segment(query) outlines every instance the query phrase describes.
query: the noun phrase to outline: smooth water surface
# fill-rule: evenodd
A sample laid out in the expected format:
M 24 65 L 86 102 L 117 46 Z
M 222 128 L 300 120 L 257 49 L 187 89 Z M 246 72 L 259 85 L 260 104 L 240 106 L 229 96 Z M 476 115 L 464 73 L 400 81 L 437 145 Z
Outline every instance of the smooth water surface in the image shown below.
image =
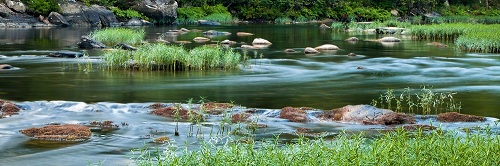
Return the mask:
M 161 102 L 165 103 L 186 102 L 191 98 L 197 101 L 202 97 L 211 101 L 232 102 L 251 108 L 279 109 L 288 106 L 300 107 L 304 106 L 327 110 L 351 104 L 368 104 L 390 88 L 399 93 L 408 87 L 417 91 L 423 86 L 431 87 L 436 92 L 456 92 L 454 98 L 462 103 L 462 113 L 500 118 L 500 54 L 489 54 L 467 53 L 458 51 L 451 41 L 439 41 L 451 47 L 439 48 L 427 45 L 428 41 L 414 41 L 406 36 L 397 36 L 403 42 L 389 45 L 362 40 L 382 38 L 382 35 L 338 32 L 319 29 L 317 25 L 240 25 L 213 27 L 183 26 L 173 27 L 146 27 L 147 40 L 152 42 L 168 30 L 184 28 L 191 29 L 227 31 L 233 35 L 212 38 L 217 41 L 228 39 L 240 42 L 251 43 L 254 38 L 265 38 L 273 43 L 269 48 L 246 52 L 252 59 L 238 70 L 224 71 L 137 71 L 107 70 L 100 63 L 101 50 L 79 50 L 76 45 L 81 35 L 89 34 L 93 29 L 58 28 L 40 29 L 0 29 L 0 64 L 10 64 L 17 69 L 0 71 L 0 99 L 11 100 L 29 108 L 22 114 L 0 120 L 0 143 L 2 147 L 0 160 L 11 165 L 26 165 L 34 160 L 51 165 L 73 165 L 71 161 L 78 161 L 78 165 L 85 165 L 87 161 L 92 162 L 104 161 L 104 165 L 126 165 L 132 162 L 126 158 L 131 148 L 138 148 L 151 139 L 145 137 L 154 130 L 164 130 L 163 135 L 172 136 L 173 120 L 148 115 L 147 103 Z M 126 122 L 130 125 L 110 133 L 93 135 L 92 139 L 84 143 L 51 146 L 31 140 L 17 131 L 24 128 L 52 123 L 85 123 L 94 120 L 111 120 L 115 122 Z M 322 131 L 333 127 L 333 132 L 344 129 L 367 130 L 364 126 L 325 123 L 301 124 L 286 124 L 270 121 L 268 130 L 259 136 L 264 138 L 276 133 L 287 133 L 297 126 L 316 128 Z M 46 57 L 47 53 L 61 51 L 86 51 L 91 59 L 58 59 Z M 302 52 L 305 47 L 315 47 L 324 44 L 336 44 L 341 50 L 313 55 L 306 55 Z M 192 41 L 193 37 L 202 36 L 201 32 L 192 32 L 167 39 L 171 41 L 180 40 Z M 83 71 L 81 65 L 92 63 L 93 71 Z M 254 36 L 238 37 L 235 32 L 251 32 Z M 343 41 L 352 36 L 358 37 L 361 41 L 353 43 Z M 191 49 L 202 44 L 193 42 L 184 46 Z M 283 53 L 286 48 L 296 49 L 299 53 Z M 240 44 L 230 46 L 241 52 Z M 347 56 L 350 51 L 359 55 L 354 57 Z M 210 126 L 203 129 L 209 133 Z

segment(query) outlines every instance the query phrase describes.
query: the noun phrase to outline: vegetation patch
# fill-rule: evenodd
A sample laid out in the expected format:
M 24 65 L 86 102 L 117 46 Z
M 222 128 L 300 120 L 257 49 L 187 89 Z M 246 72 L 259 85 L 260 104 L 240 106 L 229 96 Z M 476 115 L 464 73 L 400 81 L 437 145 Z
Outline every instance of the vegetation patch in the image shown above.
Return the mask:
M 496 30 L 500 27 L 500 25 L 467 24 L 463 23 L 455 23 L 453 24 L 442 24 L 422 25 L 414 26 L 410 28 L 410 34 L 413 38 L 421 40 L 455 40 L 455 44 L 463 51 L 479 52 L 490 53 L 496 53 L 500 52 L 500 32 Z
M 362 134 L 352 135 L 342 133 L 333 140 L 317 139 L 309 139 L 302 137 L 284 145 L 278 141 L 251 141 L 247 142 L 233 141 L 221 145 L 213 142 L 204 142 L 198 150 L 188 151 L 181 148 L 166 148 L 163 152 L 142 150 L 135 158 L 138 165 L 288 165 L 292 163 L 298 165 L 316 165 L 320 163 L 324 165 L 439 165 L 468 165 L 472 162 L 476 165 L 500 165 L 500 136 L 488 134 L 473 134 L 469 133 L 464 136 L 458 135 L 454 132 L 441 132 L 435 131 L 425 132 L 421 130 L 414 132 L 409 132 L 400 128 L 394 131 L 390 131 L 374 138 L 368 138 Z
M 121 43 L 131 45 L 137 45 L 142 43 L 145 37 L 145 33 L 144 29 L 140 29 L 118 28 L 104 28 L 106 29 L 101 29 L 91 32 L 88 36 L 92 39 L 99 41 L 109 46 L 113 46 Z
M 177 118 L 175 119 L 181 118 L 185 120 L 198 119 L 199 121 L 203 121 L 204 119 L 202 115 L 196 112 L 189 110 L 187 110 L 179 106 L 171 106 L 169 107 L 156 109 L 156 110 L 151 111 L 151 114 L 168 117 Z
M 104 53 L 103 58 L 109 69 L 128 69 L 132 70 L 136 69 L 143 70 L 167 70 L 171 71 L 188 70 L 198 70 L 221 69 L 235 69 L 242 62 L 241 55 L 235 52 L 231 49 L 227 49 L 220 47 L 200 46 L 188 51 L 183 46 L 173 46 L 162 44 L 146 44 L 141 46 L 135 51 L 114 50 Z

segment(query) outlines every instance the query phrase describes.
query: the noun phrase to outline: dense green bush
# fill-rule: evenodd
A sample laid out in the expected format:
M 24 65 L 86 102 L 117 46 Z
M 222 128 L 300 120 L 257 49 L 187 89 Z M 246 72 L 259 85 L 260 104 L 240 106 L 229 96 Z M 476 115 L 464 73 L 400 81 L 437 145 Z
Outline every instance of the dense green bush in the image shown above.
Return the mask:
M 58 4 L 57 0 L 23 0 L 22 2 L 27 5 L 28 9 L 36 15 L 42 15 L 46 16 L 52 12 L 59 12 L 60 8 Z
M 216 21 L 222 23 L 228 23 L 232 22 L 232 17 L 227 8 L 219 4 L 220 5 L 211 6 L 205 5 L 201 7 L 189 7 L 177 8 L 178 19 L 178 23 L 183 24 L 193 24 L 197 22 L 197 20 L 203 19 L 204 20 L 209 20 Z
M 131 9 L 123 10 L 117 7 L 110 7 L 110 9 L 116 16 L 119 20 L 123 21 L 128 20 L 132 18 L 140 18 L 145 20 L 149 20 L 149 18 L 140 13 L 136 11 Z

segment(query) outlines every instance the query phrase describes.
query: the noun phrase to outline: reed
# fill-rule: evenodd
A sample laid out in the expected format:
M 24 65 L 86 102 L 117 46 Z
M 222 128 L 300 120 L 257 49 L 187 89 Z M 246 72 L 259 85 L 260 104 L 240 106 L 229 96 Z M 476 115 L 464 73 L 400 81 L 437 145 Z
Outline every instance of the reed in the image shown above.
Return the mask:
M 398 94 L 393 91 L 395 90 L 389 89 L 384 93 L 379 96 L 378 100 L 372 100 L 371 104 L 376 107 L 385 108 L 393 110 L 396 112 L 404 112 L 424 115 L 428 115 L 432 113 L 437 114 L 447 112 L 459 112 L 461 108 L 461 103 L 456 101 L 454 98 L 455 93 L 450 92 L 448 93 L 443 92 L 439 93 L 435 92 L 429 87 L 424 86 L 419 91 L 415 91 L 409 87 L 404 89 L 405 90 Z
M 179 46 L 160 44 L 146 44 L 141 46 L 135 51 L 112 50 L 105 53 L 103 59 L 106 63 L 109 69 L 128 69 L 151 70 L 166 70 L 170 71 L 191 70 L 201 70 L 224 69 L 235 69 L 242 62 L 241 55 L 235 52 L 231 49 L 226 49 L 221 47 L 203 46 L 197 47 L 191 50 L 187 50 L 183 47 Z
M 473 24 L 456 23 L 454 24 L 438 24 L 422 25 L 418 25 L 410 27 L 409 32 L 409 33 L 414 39 L 421 40 L 453 40 L 457 38 L 461 35 L 465 33 L 468 29 L 472 28 Z
M 101 42 L 109 46 L 113 46 L 122 43 L 130 45 L 137 45 L 141 43 L 144 39 L 145 37 L 145 33 L 144 29 L 139 29 L 119 28 L 104 28 L 106 29 L 101 29 L 91 32 L 88 36 L 93 39 Z
M 228 24 L 232 23 L 233 19 L 234 18 L 230 15 L 232 14 L 226 13 L 213 13 L 215 14 L 211 14 L 206 16 L 201 19 L 205 20 L 209 20 L 218 22 L 224 24 Z
M 139 155 L 135 158 L 137 165 L 319 165 L 401 165 L 405 166 L 420 165 L 500 165 L 500 136 L 489 134 L 484 135 L 467 133 L 464 137 L 454 132 L 443 132 L 439 130 L 428 133 L 422 131 L 410 132 L 398 129 L 371 139 L 362 134 L 352 135 L 342 133 L 333 140 L 298 138 L 291 143 L 283 144 L 276 140 L 249 142 L 234 141 L 221 144 L 204 141 L 198 150 L 189 151 L 171 144 L 163 151 L 158 150 L 152 151 L 141 149 Z

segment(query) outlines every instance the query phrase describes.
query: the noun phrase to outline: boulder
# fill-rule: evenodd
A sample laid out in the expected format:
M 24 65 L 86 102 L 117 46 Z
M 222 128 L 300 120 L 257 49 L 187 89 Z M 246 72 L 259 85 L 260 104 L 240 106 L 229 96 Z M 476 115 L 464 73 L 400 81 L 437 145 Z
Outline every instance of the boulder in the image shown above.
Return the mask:
M 344 41 L 352 42 L 356 42 L 360 40 L 356 37 L 351 37 L 347 39 Z
M 9 18 L 10 14 L 10 12 L 12 12 L 9 8 L 0 3 L 0 18 Z M 2 27 L 1 25 L 0 27 Z
M 48 20 L 49 24 L 53 24 L 59 26 L 65 27 L 70 26 L 69 22 L 60 14 L 56 12 L 51 12 L 48 17 L 47 20 Z M 47 24 L 48 23 L 44 21 L 44 23 L 45 23 Z M 42 19 L 45 20 L 46 20 L 46 19 Z
M 9 101 L 0 100 L 0 119 L 6 117 L 16 114 L 18 114 L 20 110 L 20 108 L 14 104 Z
M 271 45 L 272 43 L 265 39 L 259 38 L 255 38 L 252 43 L 254 45 Z
M 285 49 L 284 52 L 287 53 L 296 53 L 297 51 L 293 49 Z
M 335 45 L 329 44 L 325 44 L 317 47 L 314 48 L 317 50 L 340 50 L 338 49 L 340 48 Z
M 384 37 L 380 39 L 377 40 L 380 42 L 398 42 L 402 41 L 398 38 L 394 37 Z
M 38 128 L 34 127 L 21 130 L 20 129 L 20 133 L 33 138 L 36 139 L 44 140 L 61 141 L 82 141 L 90 139 L 91 133 L 90 128 L 82 125 L 70 124 L 66 124 L 64 125 L 50 125 Z
M 351 52 L 351 53 L 348 54 L 348 56 L 357 56 L 357 54 Z
M 224 36 L 229 35 L 232 33 L 219 31 L 211 30 L 209 30 L 202 33 L 202 34 L 206 36 Z
M 104 7 L 96 5 L 88 6 L 83 5 L 79 3 L 73 2 L 69 2 L 60 4 L 61 10 L 61 14 L 66 18 L 67 22 L 73 26 L 94 27 L 111 26 L 119 24 L 119 23 L 115 15 L 109 10 Z
M 175 23 L 177 19 L 177 12 L 176 12 L 178 5 L 176 1 L 174 0 L 138 0 L 136 1 L 132 1 L 130 5 L 131 5 L 131 8 L 139 12 L 140 13 L 142 13 L 149 18 L 151 18 L 155 24 L 161 24 L 170 25 L 175 24 Z
M 5 0 L 4 2 L 8 8 L 9 8 L 14 11 L 18 13 L 25 13 L 26 11 L 26 7 L 23 2 L 22 2 L 19 0 L 15 1 L 11 0 Z
M 254 35 L 254 34 L 246 32 L 237 32 L 237 36 L 249 36 Z
M 321 53 L 317 50 L 311 47 L 307 47 L 306 49 L 305 47 L 304 53 L 307 54 L 317 54 Z
M 198 42 L 205 42 L 210 41 L 210 39 L 205 37 L 195 37 L 193 40 L 193 41 Z
M 326 119 L 344 122 L 351 122 L 372 125 L 374 124 L 387 125 L 406 124 L 415 122 L 415 118 L 413 116 L 401 113 L 396 113 L 390 110 L 386 109 L 381 109 L 368 105 L 349 105 L 344 107 L 335 109 L 329 112 L 325 112 L 320 118 Z
M 221 40 L 220 44 L 227 45 L 236 44 L 236 41 L 232 41 L 227 39 L 222 41 Z
M 396 9 L 394 9 L 390 11 L 391 15 L 395 17 L 396 17 L 400 14 L 399 13 Z
M 199 25 L 208 26 L 217 26 L 221 25 L 220 23 L 215 21 L 209 20 L 199 20 L 197 21 Z
M 484 121 L 487 119 L 484 117 L 472 115 L 462 114 L 455 112 L 448 112 L 446 113 L 442 113 L 437 115 L 437 120 L 443 122 L 471 122 Z
M 376 28 L 375 31 L 378 34 L 396 34 L 397 32 L 401 32 L 405 30 L 405 28 L 391 27 L 378 27 L 380 28 Z
M 49 52 L 48 57 L 63 58 L 75 58 L 82 57 L 83 55 L 83 53 L 77 52 L 67 51 L 64 51 L 60 52 L 56 52 L 50 53 Z
M 79 48 L 87 49 L 102 48 L 107 48 L 107 46 L 100 42 L 92 39 L 89 37 L 85 35 L 83 36 L 81 36 L 81 38 L 79 42 L 76 44 L 80 47 Z
M 5 70 L 14 68 L 10 65 L 8 64 L 7 64 L 0 64 L 0 69 Z
M 118 44 L 113 47 L 118 48 L 119 48 L 123 50 L 126 50 L 133 51 L 137 50 L 137 48 L 127 44 L 123 43 L 120 43 Z
M 320 27 L 322 29 L 331 29 L 331 27 L 330 27 L 325 24 L 321 24 Z
M 299 122 L 304 123 L 302 122 L 307 122 L 307 118 L 305 110 L 304 110 L 297 108 L 289 107 L 285 107 L 284 109 L 283 107 L 280 113 L 280 118 L 287 119 L 291 121 L 292 122 Z
M 138 18 L 134 17 L 135 18 L 131 18 L 125 25 L 126 26 L 143 26 L 143 25 L 142 21 Z
M 180 119 L 181 118 L 185 120 L 187 120 L 191 118 L 198 118 L 198 120 L 203 121 L 204 119 L 202 115 L 196 112 L 191 110 L 187 110 L 181 107 L 174 106 L 170 106 L 170 107 L 156 109 L 150 112 L 153 114 L 159 116 L 169 117 L 176 118 L 175 116 L 178 115 Z

